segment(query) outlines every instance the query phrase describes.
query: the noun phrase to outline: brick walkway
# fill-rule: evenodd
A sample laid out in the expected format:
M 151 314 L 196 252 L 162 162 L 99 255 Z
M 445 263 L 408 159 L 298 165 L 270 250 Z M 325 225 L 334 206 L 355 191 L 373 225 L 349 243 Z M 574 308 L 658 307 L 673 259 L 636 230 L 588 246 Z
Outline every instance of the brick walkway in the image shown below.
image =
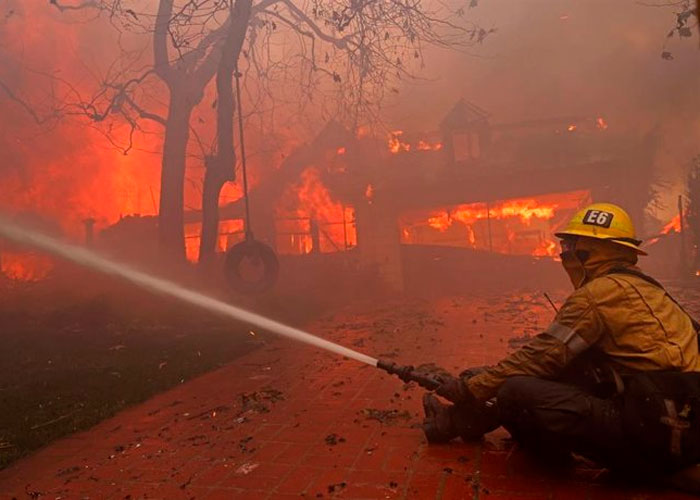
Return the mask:
M 691 498 L 677 493 L 625 488 L 611 484 L 603 471 L 585 465 L 559 472 L 543 470 L 509 442 L 505 431 L 496 431 L 480 444 L 427 445 L 419 428 L 421 389 L 406 385 L 372 368 L 284 340 L 274 340 L 228 366 L 166 392 L 91 429 L 57 442 L 0 473 L 0 496 L 22 498 L 162 499 L 365 498 L 600 499 Z M 411 301 L 353 311 L 349 309 L 310 326 L 311 331 L 372 355 L 394 357 L 398 362 L 418 364 L 436 360 L 449 369 L 494 362 L 509 350 L 509 339 L 535 333 L 551 318 L 551 312 L 540 298 L 514 295 L 512 299 L 453 298 L 430 302 Z

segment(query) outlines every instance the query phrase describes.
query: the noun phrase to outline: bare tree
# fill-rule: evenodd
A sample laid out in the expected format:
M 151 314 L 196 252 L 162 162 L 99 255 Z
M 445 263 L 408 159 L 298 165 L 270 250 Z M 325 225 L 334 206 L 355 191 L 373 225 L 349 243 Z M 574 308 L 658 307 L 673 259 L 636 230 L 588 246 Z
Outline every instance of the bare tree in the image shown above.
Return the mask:
M 183 208 L 185 169 L 193 110 L 202 100 L 206 88 L 216 74 L 217 142 L 208 150 L 202 145 L 206 168 L 203 205 L 207 220 L 202 236 L 202 258 L 212 255 L 216 239 L 218 200 L 222 185 L 234 177 L 233 117 L 235 112 L 231 75 L 238 65 L 246 75 L 246 98 L 259 113 L 273 113 L 280 102 L 296 102 L 300 109 L 311 102 L 351 125 L 376 117 L 387 92 L 396 92 L 397 81 L 409 77 L 423 62 L 423 48 L 428 45 L 455 49 L 479 43 L 491 32 L 465 21 L 465 8 L 452 9 L 440 1 L 428 5 L 420 0 L 159 0 L 155 12 L 147 0 L 49 0 L 50 4 L 68 16 L 88 12 L 107 18 L 115 30 L 128 36 L 144 36 L 150 38 L 152 57 L 120 49 L 112 71 L 88 100 L 74 90 L 71 111 L 85 114 L 95 125 L 117 120 L 129 124 L 129 132 L 121 146 L 126 153 L 132 146 L 134 131 L 139 130 L 145 120 L 164 126 L 159 217 L 159 238 L 162 248 L 178 258 L 184 257 Z M 152 91 L 162 81 L 168 89 L 167 109 L 158 109 Z
M 700 35 L 700 0 L 670 0 L 672 1 L 654 2 L 639 2 L 644 5 L 652 7 L 656 7 L 669 8 L 673 9 L 674 20 L 674 24 L 671 30 L 667 33 L 661 55 L 662 59 L 671 60 L 674 58 L 672 53 L 668 48 L 668 41 L 676 37 L 680 39 L 688 39 L 692 37 L 695 30 L 699 30 Z

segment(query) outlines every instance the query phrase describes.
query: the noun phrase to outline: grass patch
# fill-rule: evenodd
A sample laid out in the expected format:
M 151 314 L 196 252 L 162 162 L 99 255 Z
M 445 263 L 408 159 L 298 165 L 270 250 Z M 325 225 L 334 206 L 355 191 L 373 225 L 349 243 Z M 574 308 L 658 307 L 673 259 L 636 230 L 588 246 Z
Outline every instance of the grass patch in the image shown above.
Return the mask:
M 245 326 L 160 298 L 125 287 L 98 293 L 84 291 L 69 293 L 42 285 L 0 290 L 0 468 L 62 436 L 87 428 L 127 407 L 143 401 L 157 393 L 229 362 L 256 347 Z

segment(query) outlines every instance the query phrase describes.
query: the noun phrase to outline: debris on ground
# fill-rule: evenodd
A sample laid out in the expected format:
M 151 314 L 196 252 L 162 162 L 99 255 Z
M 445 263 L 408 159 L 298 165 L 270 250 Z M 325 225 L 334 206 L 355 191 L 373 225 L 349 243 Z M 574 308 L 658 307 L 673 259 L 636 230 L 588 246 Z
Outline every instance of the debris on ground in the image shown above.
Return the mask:
M 252 453 L 257 449 L 255 448 L 248 448 L 248 444 L 253 438 L 251 435 L 239 440 L 238 446 L 242 453 Z
M 330 484 L 327 489 L 329 494 L 335 493 L 340 491 L 344 489 L 347 485 L 347 483 L 345 482 L 339 482 L 341 483 Z
M 411 414 L 406 410 L 400 411 L 396 409 L 382 410 L 371 408 L 365 408 L 360 413 L 368 420 L 375 420 L 385 425 L 396 425 L 401 420 L 407 421 L 411 419 Z
M 73 466 L 64 469 L 60 469 L 56 475 L 58 477 L 60 477 L 72 474 L 79 471 L 81 467 L 77 466 Z
M 278 390 L 269 388 L 253 392 L 240 394 L 239 397 L 241 404 L 241 409 L 238 416 L 248 412 L 255 413 L 269 413 L 273 404 L 284 399 L 283 393 Z
M 327 445 L 334 446 L 338 444 L 338 443 L 342 443 L 347 442 L 345 438 L 341 437 L 334 433 L 332 433 L 325 437 L 325 441 Z
M 414 382 L 383 378 L 367 365 L 326 360 L 325 354 L 297 355 L 300 346 L 280 341 L 274 349 L 261 349 L 211 375 L 176 388 L 172 393 L 115 417 L 112 423 L 90 431 L 74 462 L 70 458 L 76 443 L 59 442 L 14 466 L 12 474 L 25 479 L 22 484 L 6 471 L 4 484 L 0 473 L 0 498 L 4 498 L 3 484 L 18 498 L 83 498 L 104 498 L 104 491 L 122 498 L 153 497 L 166 483 L 176 495 L 185 491 L 188 498 L 210 495 L 228 498 L 239 493 L 250 498 L 341 498 L 345 497 L 392 498 L 448 498 L 512 498 L 530 495 L 535 482 L 538 496 L 622 500 L 630 496 L 601 482 L 600 468 L 575 461 L 570 475 L 534 472 L 522 450 L 509 440 L 503 428 L 490 434 L 481 442 L 428 446 L 420 428 L 422 392 Z M 433 360 L 456 373 L 463 367 L 493 363 L 506 353 L 508 338 L 536 334 L 533 323 L 525 322 L 520 312 L 516 326 L 493 314 L 489 324 L 482 324 L 479 306 L 484 300 L 460 299 L 460 307 L 452 308 L 445 326 L 437 333 L 421 330 L 416 312 L 395 308 L 381 314 L 393 315 L 392 322 L 370 317 L 366 324 L 376 322 L 387 331 L 380 337 L 374 334 L 366 339 L 372 353 L 391 351 L 397 343 L 403 347 L 399 361 L 416 364 Z M 279 370 L 265 370 L 277 356 L 270 351 L 280 352 Z M 431 362 L 417 368 L 432 373 L 443 369 Z M 250 377 L 269 374 L 261 385 L 250 386 Z M 647 497 L 679 500 L 679 496 L 639 493 Z M 328 335 L 330 341 L 347 341 L 342 332 Z M 543 305 L 539 325 L 552 315 Z M 14 440 L 2 430 L 0 444 Z M 61 461 L 46 460 L 46 452 L 53 452 Z M 63 477 L 55 478 L 60 466 L 67 468 Z M 338 403 L 339 390 L 349 403 Z M 120 356 L 134 351 L 130 343 Z M 423 345 L 424 353 L 407 348 Z M 464 325 L 458 336 L 453 333 L 458 325 Z M 291 372 L 302 384 L 288 379 Z M 478 326 L 472 326 L 475 315 L 479 317 Z M 150 373 L 158 366 L 149 362 Z

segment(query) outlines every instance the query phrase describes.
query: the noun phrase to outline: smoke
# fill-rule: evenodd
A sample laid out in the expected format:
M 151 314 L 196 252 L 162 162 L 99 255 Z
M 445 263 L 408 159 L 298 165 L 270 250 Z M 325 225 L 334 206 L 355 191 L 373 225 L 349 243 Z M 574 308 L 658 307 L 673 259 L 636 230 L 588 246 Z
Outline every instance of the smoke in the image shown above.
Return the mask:
M 384 120 L 394 128 L 405 130 L 433 128 L 461 96 L 490 112 L 494 123 L 562 115 L 604 116 L 613 131 L 623 131 L 640 138 L 654 129 L 662 140 L 654 158 L 659 177 L 670 183 L 669 198 L 678 194 L 688 160 L 700 151 L 700 53 L 695 42 L 670 41 L 675 60 L 667 61 L 660 57 L 666 34 L 673 25 L 673 9 L 645 7 L 634 1 L 576 0 L 514 2 L 510 0 L 484 0 L 466 14 L 485 28 L 497 28 L 481 45 L 462 52 L 427 48 L 419 82 L 406 82 L 385 110 Z M 52 123 L 53 100 L 70 92 L 59 80 L 70 81 L 75 90 L 88 97 L 111 70 L 120 47 L 148 62 L 150 54 L 146 37 L 117 36 L 107 19 L 63 15 L 47 3 L 4 0 L 0 2 L 0 81 L 16 91 L 15 100 L 0 88 L 0 148 L 0 204 L 18 210 L 30 209 L 60 218 L 69 230 L 78 231 L 81 218 L 94 217 L 102 227 L 129 213 L 152 214 L 158 204 L 160 132 L 154 126 L 135 134 L 133 148 L 124 156 L 126 131 L 116 125 L 112 135 L 121 139 L 115 148 L 98 129 L 86 127 L 86 119 L 76 117 Z M 317 131 L 326 123 L 311 118 L 320 114 L 311 110 L 309 116 L 297 117 L 292 126 L 269 132 L 269 122 L 252 118 L 247 136 L 251 142 L 251 174 L 253 183 L 271 174 L 293 148 L 313 137 L 314 120 Z M 198 145 L 193 141 L 186 192 L 186 207 L 198 208 L 203 164 Z M 211 145 L 213 92 L 209 89 L 193 120 L 206 147 Z M 162 112 L 166 99 L 163 88 L 149 88 L 156 111 Z M 30 103 L 35 114 L 49 121 L 39 126 L 21 102 Z M 241 192 L 230 184 L 222 197 L 232 202 Z
M 463 97 L 490 112 L 492 123 L 516 121 L 556 116 L 604 116 L 612 132 L 622 132 L 640 139 L 653 130 L 658 133 L 661 142 L 654 161 L 658 177 L 669 183 L 669 207 L 674 205 L 670 200 L 678 194 L 688 160 L 700 151 L 700 53 L 695 32 L 691 40 L 669 39 L 668 45 L 675 58 L 670 62 L 661 58 L 666 35 L 675 23 L 672 7 L 659 8 L 645 6 L 635 1 L 577 0 L 515 2 L 506 0 L 481 1 L 474 13 L 482 25 L 497 27 L 497 32 L 487 38 L 479 48 L 468 53 L 432 50 L 426 58 L 425 74 L 429 80 L 406 84 L 390 113 L 390 120 L 404 127 L 426 127 L 427 122 L 435 127 L 458 98 Z

